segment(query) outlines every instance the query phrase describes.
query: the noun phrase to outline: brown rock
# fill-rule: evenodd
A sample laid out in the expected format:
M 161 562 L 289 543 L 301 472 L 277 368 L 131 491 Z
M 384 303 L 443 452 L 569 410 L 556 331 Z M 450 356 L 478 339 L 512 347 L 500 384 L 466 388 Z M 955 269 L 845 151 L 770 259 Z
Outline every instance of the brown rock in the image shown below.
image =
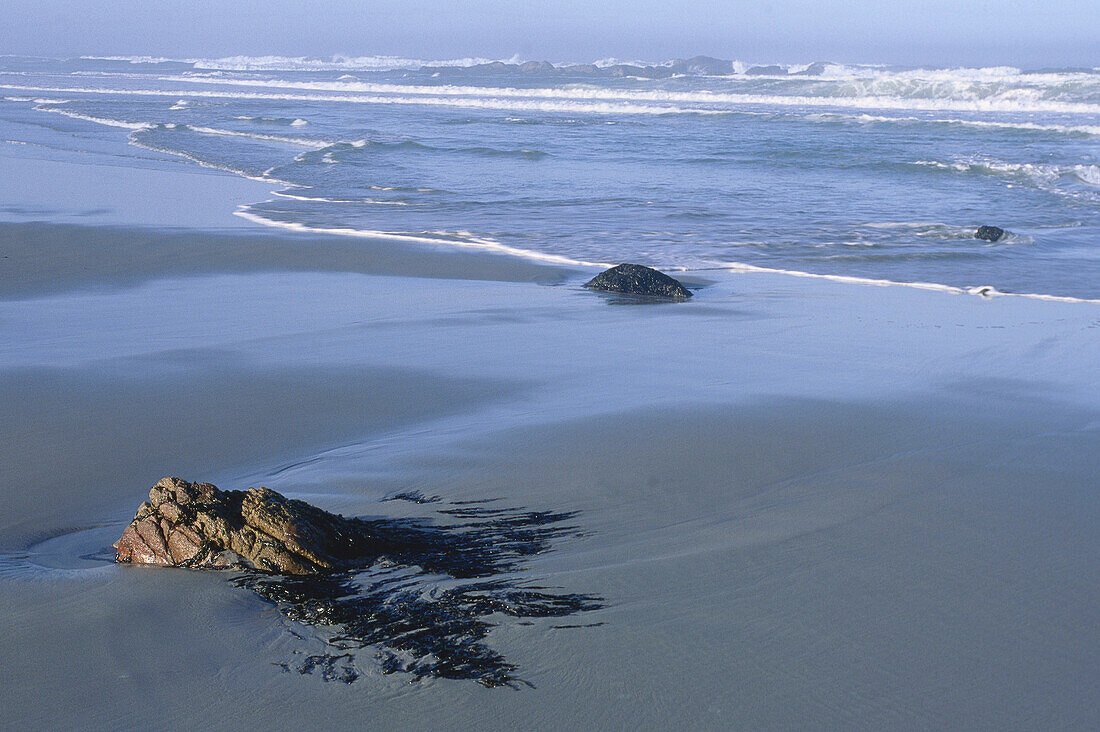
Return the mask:
M 148 546 L 137 532 L 135 525 L 131 524 L 127 527 L 122 536 L 115 545 L 117 551 L 116 561 L 140 563 L 156 563 L 158 557 Z
M 174 564 L 181 564 L 194 558 L 202 548 L 201 539 L 197 540 L 192 539 L 189 533 L 181 529 L 177 529 L 172 531 L 168 538 L 167 544 L 169 552 Z
M 336 569 L 355 557 L 380 550 L 380 543 L 364 522 L 332 514 L 301 501 L 293 500 L 265 488 L 252 488 L 246 491 L 221 491 L 211 484 L 191 483 L 173 477 L 165 477 L 150 490 L 149 501 L 142 504 L 116 544 L 116 562 L 193 567 L 245 566 L 283 574 L 307 574 Z

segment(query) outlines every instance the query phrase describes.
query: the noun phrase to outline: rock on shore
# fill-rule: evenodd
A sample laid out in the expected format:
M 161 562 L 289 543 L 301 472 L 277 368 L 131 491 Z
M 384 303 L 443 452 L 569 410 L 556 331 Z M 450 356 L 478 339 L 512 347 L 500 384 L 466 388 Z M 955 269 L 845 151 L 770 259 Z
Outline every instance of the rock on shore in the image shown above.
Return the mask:
M 690 298 L 693 294 L 677 280 L 654 269 L 637 264 L 621 264 L 601 273 L 584 285 L 589 289 L 633 295 L 657 297 L 679 300 Z
M 222 491 L 209 483 L 189 483 L 176 477 L 165 477 L 157 483 L 115 545 L 117 562 L 192 567 L 245 566 L 282 574 L 301 575 L 336 569 L 348 560 L 377 548 L 375 540 L 365 525 L 358 521 L 329 513 L 304 502 L 287 498 L 266 488 L 251 488 L 246 491 Z
M 502 616 L 516 618 L 559 618 L 603 607 L 599 597 L 530 586 L 518 573 L 524 560 L 548 549 L 552 539 L 576 534 L 576 527 L 562 524 L 574 514 L 502 507 L 452 504 L 438 513 L 450 520 L 445 524 L 406 518 L 345 518 L 264 488 L 225 492 L 212 485 L 167 477 L 156 483 L 115 545 L 118 562 L 197 568 L 237 568 L 233 583 L 253 591 L 293 621 L 329 629 L 319 637 L 326 650 L 279 666 L 307 675 L 319 670 L 323 679 L 351 683 L 360 676 L 353 661 L 358 649 L 368 647 L 381 662 L 382 673 L 405 672 L 417 679 L 428 677 L 475 680 L 486 686 L 518 687 L 526 683 L 515 676 L 517 666 L 487 644 L 486 637 Z M 359 575 L 385 556 L 387 567 L 402 566 L 398 574 L 385 569 L 363 582 Z M 435 502 L 417 493 L 404 493 L 392 499 Z M 439 575 L 451 578 L 441 586 Z

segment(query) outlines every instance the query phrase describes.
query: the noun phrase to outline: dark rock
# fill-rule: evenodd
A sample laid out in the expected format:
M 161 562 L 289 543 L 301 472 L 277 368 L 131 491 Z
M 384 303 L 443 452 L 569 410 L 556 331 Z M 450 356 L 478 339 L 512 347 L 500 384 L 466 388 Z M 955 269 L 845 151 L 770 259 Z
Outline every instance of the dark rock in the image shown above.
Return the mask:
M 733 73 L 733 62 L 706 56 L 697 56 L 690 59 L 673 61 L 667 64 L 648 65 L 626 64 L 613 64 L 605 66 L 597 66 L 593 64 L 566 64 L 557 66 L 545 61 L 537 62 L 511 63 L 498 61 L 465 67 L 459 66 L 422 66 L 416 73 L 444 77 L 497 76 L 510 76 L 531 75 L 563 78 L 574 77 L 590 77 L 613 78 L 636 77 L 654 79 L 666 78 L 679 74 L 704 75 L 727 75 Z
M 633 77 L 656 79 L 659 78 L 666 78 L 673 75 L 673 71 L 670 68 L 662 66 L 639 66 L 627 64 L 615 64 L 601 69 L 601 75 L 614 78 Z
M 781 76 L 786 76 L 787 74 L 786 70 L 782 67 L 777 65 L 769 65 L 765 66 L 755 66 L 750 68 L 745 71 L 745 75 L 758 75 Z
M 585 75 L 589 76 L 598 75 L 601 73 L 601 68 L 593 64 L 576 64 L 563 67 L 559 70 L 564 74 Z
M 516 68 L 516 64 L 508 64 L 501 61 L 495 61 L 486 63 L 474 65 L 470 67 L 475 73 L 496 73 L 510 71 Z
M 678 281 L 652 268 L 634 264 L 621 264 L 603 272 L 588 282 L 584 286 L 589 289 L 635 295 L 657 297 L 680 300 L 690 298 L 693 294 Z
M 975 233 L 974 238 L 991 242 L 995 242 L 1002 239 L 1006 232 L 1002 229 L 997 227 L 984 225 L 979 227 Z
M 669 68 L 673 73 L 699 75 L 730 75 L 733 71 L 733 62 L 706 56 L 697 56 L 690 59 L 673 61 Z
M 550 62 L 544 61 L 539 62 L 531 61 L 523 63 L 518 66 L 518 71 L 522 73 L 528 73 L 549 74 L 553 73 L 557 69 Z
M 795 72 L 790 75 L 794 76 L 820 76 L 824 74 L 830 64 L 827 62 L 813 62 L 806 68 L 801 71 Z

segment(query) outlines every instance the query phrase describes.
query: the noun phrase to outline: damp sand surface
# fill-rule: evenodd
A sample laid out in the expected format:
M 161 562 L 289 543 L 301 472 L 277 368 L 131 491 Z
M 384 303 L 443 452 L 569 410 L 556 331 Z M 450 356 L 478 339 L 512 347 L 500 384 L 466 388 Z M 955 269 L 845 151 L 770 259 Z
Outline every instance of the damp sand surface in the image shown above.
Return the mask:
M 3 255 L 19 261 L 20 277 L 0 277 L 0 613 L 0 704 L 14 727 L 271 727 L 400 728 L 435 725 L 487 728 L 696 728 L 857 727 L 1093 728 L 1100 640 L 1097 476 L 1100 472 L 1099 316 L 1094 305 L 993 298 L 799 279 L 764 273 L 706 273 L 688 303 L 646 304 L 582 290 L 589 273 L 483 256 L 317 237 L 21 224 L 2 227 Z M 569 513 L 572 531 L 529 558 L 509 578 L 601 598 L 600 607 L 563 619 L 496 616 L 484 642 L 516 666 L 520 689 L 488 689 L 468 681 L 388 673 L 369 647 L 356 655 L 354 684 L 303 671 L 326 647 L 326 630 L 293 621 L 224 573 L 116 566 L 106 551 L 152 484 L 166 473 L 230 488 L 263 485 L 347 515 L 446 521 L 440 510 L 470 502 Z M 232 258 L 210 242 L 219 235 L 263 249 L 264 256 Z M 80 252 L 95 251 L 112 265 L 86 274 Z M 36 241 L 77 258 L 34 257 Z M 384 500 L 403 493 L 439 501 Z M 293 244 L 309 244 L 311 267 Z

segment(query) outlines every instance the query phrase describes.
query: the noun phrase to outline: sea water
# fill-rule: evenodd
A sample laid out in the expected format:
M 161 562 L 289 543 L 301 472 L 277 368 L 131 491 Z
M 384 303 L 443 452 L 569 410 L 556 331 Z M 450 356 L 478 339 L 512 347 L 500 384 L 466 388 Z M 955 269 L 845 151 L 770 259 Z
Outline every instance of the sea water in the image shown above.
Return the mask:
M 679 271 L 762 268 L 818 276 L 1075 299 L 1100 299 L 1100 69 L 922 68 L 825 64 L 753 67 L 737 62 L 566 65 L 522 65 L 473 59 L 439 62 L 384 57 L 312 59 L 234 57 L 227 59 L 81 58 L 68 60 L 4 57 L 0 59 L 0 144 L 108 155 L 124 166 L 159 157 L 270 182 L 271 193 L 234 211 L 257 225 L 478 249 L 563 263 L 610 264 L 628 261 Z M 976 227 L 989 224 L 1009 232 L 997 243 L 974 239 Z

